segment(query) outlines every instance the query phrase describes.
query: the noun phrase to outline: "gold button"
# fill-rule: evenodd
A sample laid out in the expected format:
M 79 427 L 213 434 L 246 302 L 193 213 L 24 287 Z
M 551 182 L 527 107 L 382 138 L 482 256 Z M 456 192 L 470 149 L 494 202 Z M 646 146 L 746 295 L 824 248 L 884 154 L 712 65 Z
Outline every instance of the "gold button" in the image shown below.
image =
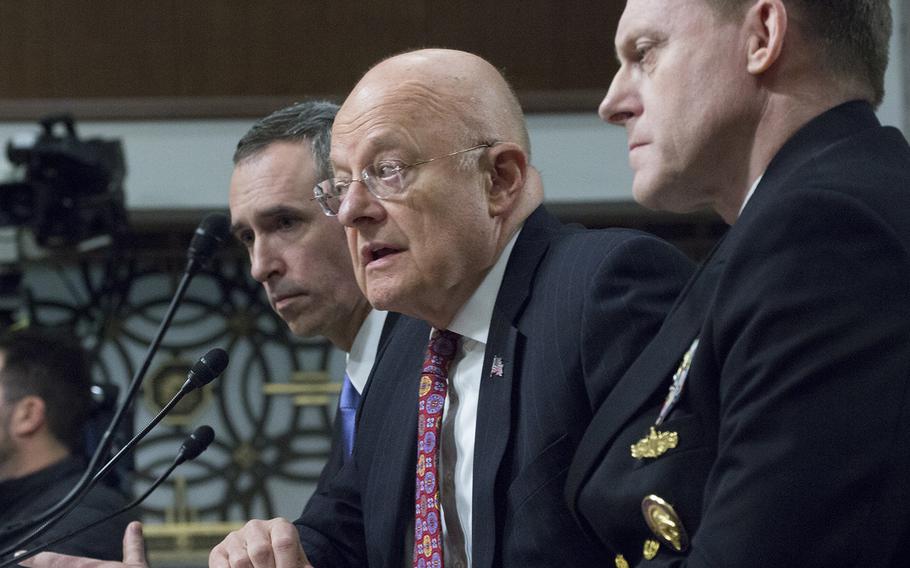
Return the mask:
M 687 534 L 677 514 L 671 505 L 656 495 L 648 495 L 642 501 L 642 511 L 646 522 L 654 534 L 663 542 L 669 545 L 678 552 L 682 552 L 688 548 L 689 543 Z
M 643 555 L 644 559 L 648 560 L 652 560 L 656 556 L 658 552 L 660 547 L 660 543 L 652 539 L 648 539 L 644 542 L 643 551 Z
M 630 568 L 628 563 L 622 554 L 617 554 L 614 561 L 616 568 Z

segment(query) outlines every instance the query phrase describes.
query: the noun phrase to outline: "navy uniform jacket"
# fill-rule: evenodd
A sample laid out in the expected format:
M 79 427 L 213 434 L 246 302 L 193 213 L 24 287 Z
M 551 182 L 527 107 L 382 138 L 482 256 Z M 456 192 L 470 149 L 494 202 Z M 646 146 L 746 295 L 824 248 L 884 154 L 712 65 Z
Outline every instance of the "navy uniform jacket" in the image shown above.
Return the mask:
M 906 566 L 910 526 L 910 158 L 907 142 L 897 130 L 880 126 L 868 103 L 850 102 L 822 114 L 799 130 L 775 156 L 742 214 L 686 288 L 658 334 L 610 394 L 582 441 L 568 477 L 567 497 L 587 531 L 632 566 L 755 567 Z M 671 378 L 695 338 L 699 339 L 680 398 L 655 433 L 677 434 L 677 445 L 655 458 L 632 458 L 631 446 L 648 435 L 670 390 Z M 655 525 L 668 536 L 668 522 L 679 522 L 689 539 L 682 551 L 657 538 L 644 519 L 642 504 L 648 495 L 656 495 L 676 512 Z
M 473 507 L 472 561 L 474 567 L 601 566 L 606 552 L 580 532 L 562 497 L 568 464 L 590 418 L 615 381 L 653 335 L 691 271 L 691 265 L 679 252 L 655 237 L 627 230 L 588 231 L 563 227 L 541 207 L 528 218 L 509 259 L 491 321 L 483 369 L 490 369 L 494 357 L 502 358 L 503 376 L 482 376 L 476 429 Z M 406 540 L 413 524 L 418 380 L 429 335 L 428 324 L 402 316 L 374 368 L 358 412 L 358 433 L 351 462 L 341 470 L 327 491 L 315 495 L 297 524 L 307 556 L 316 567 L 402 567 L 414 546 Z

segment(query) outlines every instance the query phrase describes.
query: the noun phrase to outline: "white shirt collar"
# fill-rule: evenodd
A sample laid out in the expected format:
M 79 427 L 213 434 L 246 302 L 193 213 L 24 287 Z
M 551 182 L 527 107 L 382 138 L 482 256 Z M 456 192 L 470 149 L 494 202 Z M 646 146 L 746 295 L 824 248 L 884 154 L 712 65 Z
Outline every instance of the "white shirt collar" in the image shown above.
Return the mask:
M 739 216 L 741 216 L 744 209 L 746 205 L 751 198 L 763 177 L 762 173 L 755 181 L 750 188 L 745 197 L 739 211 Z
M 353 342 L 351 350 L 347 355 L 345 371 L 356 391 L 361 394 L 368 379 L 377 355 L 378 346 L 387 313 L 386 311 L 371 309 L 357 333 Z
M 456 314 L 448 329 L 461 335 L 484 344 L 486 343 L 495 303 L 507 264 L 513 248 L 522 228 L 520 228 L 504 248 L 496 262 L 486 275 L 481 283 L 468 300 Z

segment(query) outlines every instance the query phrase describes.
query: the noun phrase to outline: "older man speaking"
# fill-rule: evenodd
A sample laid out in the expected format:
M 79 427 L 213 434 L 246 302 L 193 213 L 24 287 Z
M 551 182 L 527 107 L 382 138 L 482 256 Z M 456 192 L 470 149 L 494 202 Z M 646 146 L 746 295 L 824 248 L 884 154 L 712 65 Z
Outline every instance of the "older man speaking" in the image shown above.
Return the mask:
M 468 53 L 446 50 L 424 50 L 396 56 L 377 65 L 362 78 L 341 108 L 333 128 L 332 159 L 334 177 L 319 184 L 315 191 L 327 214 L 336 215 L 345 226 L 356 279 L 373 306 L 407 314 L 375 369 L 363 400 L 352 466 L 344 469 L 328 492 L 315 496 L 299 525 L 303 549 L 314 566 L 601 566 L 603 551 L 582 535 L 562 499 L 566 467 L 589 420 L 618 377 L 655 332 L 691 268 L 678 252 L 654 237 L 624 230 L 589 231 L 561 226 L 542 206 L 543 188 L 539 174 L 530 164 L 530 143 L 520 106 L 506 81 L 488 62 Z

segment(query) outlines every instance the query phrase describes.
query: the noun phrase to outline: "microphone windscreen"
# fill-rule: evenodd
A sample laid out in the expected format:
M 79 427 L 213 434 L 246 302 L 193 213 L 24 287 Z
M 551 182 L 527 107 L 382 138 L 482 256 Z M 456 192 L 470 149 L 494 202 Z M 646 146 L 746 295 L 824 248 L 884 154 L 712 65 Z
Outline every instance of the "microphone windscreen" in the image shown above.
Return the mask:
M 230 222 L 228 217 L 221 213 L 210 213 L 204 217 L 195 231 L 188 249 L 188 255 L 191 260 L 195 260 L 200 263 L 204 263 L 225 240 L 229 237 L 230 231 Z
M 178 456 L 182 461 L 195 459 L 198 456 L 209 446 L 214 439 L 214 431 L 209 425 L 203 425 L 198 427 L 185 439 L 180 448 Z
M 228 364 L 229 360 L 228 354 L 222 348 L 213 348 L 200 358 L 192 367 L 187 375 L 187 379 L 194 388 L 199 388 L 207 384 L 216 378 L 224 371 Z

